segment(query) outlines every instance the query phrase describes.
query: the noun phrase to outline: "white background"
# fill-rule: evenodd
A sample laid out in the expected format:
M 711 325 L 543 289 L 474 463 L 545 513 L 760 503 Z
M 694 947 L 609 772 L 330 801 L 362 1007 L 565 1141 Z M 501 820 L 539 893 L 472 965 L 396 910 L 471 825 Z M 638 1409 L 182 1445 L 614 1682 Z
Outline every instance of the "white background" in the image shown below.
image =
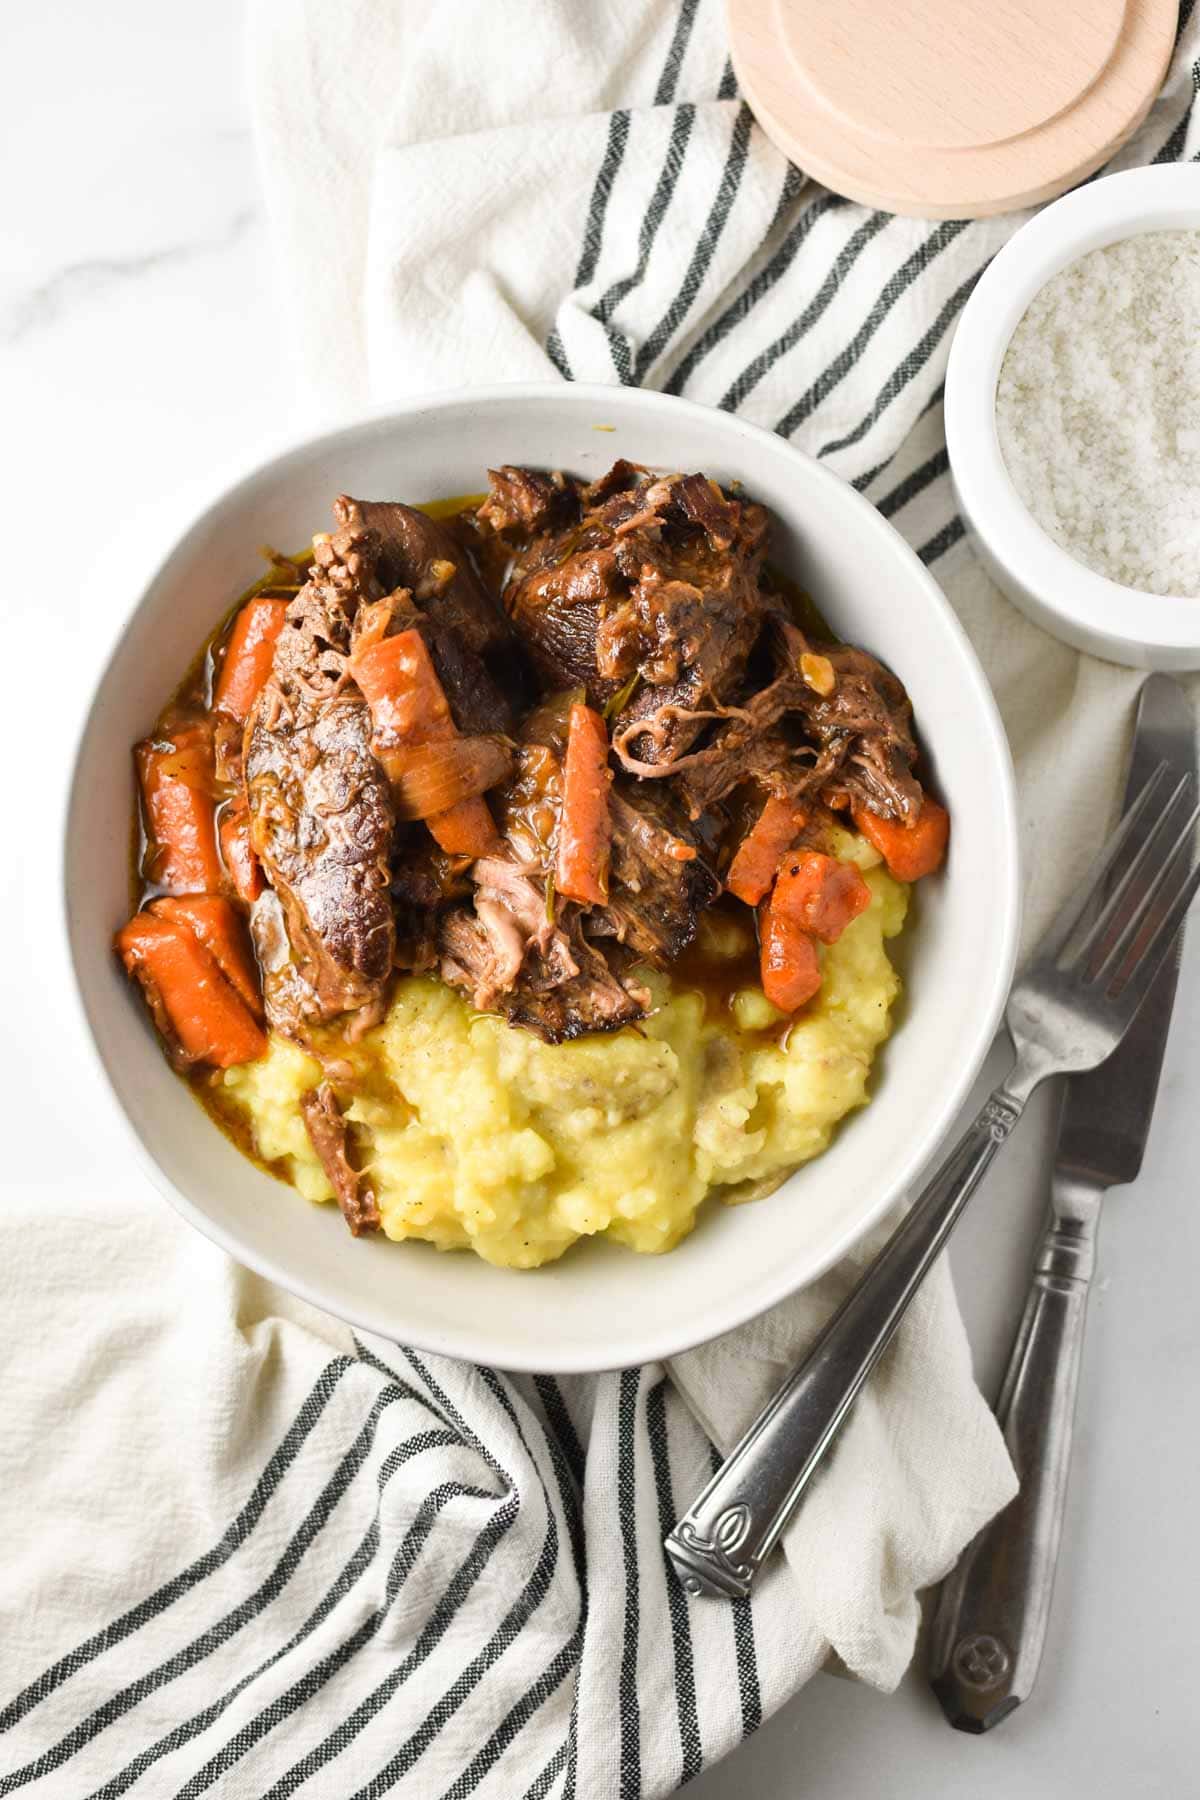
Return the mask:
M 82 1190 L 90 1207 L 138 1182 L 78 1044 L 64 1040 L 55 882 L 57 801 L 71 735 L 112 622 L 91 604 L 96 551 L 146 507 L 178 506 L 182 494 L 297 422 L 274 288 L 288 273 L 270 266 L 242 79 L 240 0 L 183 7 L 147 0 L 98 7 L 48 0 L 6 10 L 2 30 L 0 346 L 0 413 L 9 658 L 4 693 L 3 1018 L 0 1083 L 6 1126 L 2 1183 L 34 1187 L 66 1230 Z M 984 1741 L 950 1732 L 924 1683 L 921 1654 L 899 1695 L 888 1699 L 822 1676 L 730 1760 L 693 1784 L 697 1800 L 821 1796 L 823 1800 L 1064 1800 L 1186 1800 L 1200 1792 L 1193 1756 L 1200 1670 L 1198 1503 L 1200 1492 L 1200 1260 L 1199 940 L 1186 960 L 1153 1141 L 1137 1189 L 1115 1195 L 1104 1223 L 1099 1284 L 1094 1296 L 1064 1548 L 1047 1659 L 1034 1700 Z M 994 1392 L 1015 1318 L 1045 1187 L 1054 1097 L 1043 1095 L 959 1233 L 953 1256 L 984 1391 Z

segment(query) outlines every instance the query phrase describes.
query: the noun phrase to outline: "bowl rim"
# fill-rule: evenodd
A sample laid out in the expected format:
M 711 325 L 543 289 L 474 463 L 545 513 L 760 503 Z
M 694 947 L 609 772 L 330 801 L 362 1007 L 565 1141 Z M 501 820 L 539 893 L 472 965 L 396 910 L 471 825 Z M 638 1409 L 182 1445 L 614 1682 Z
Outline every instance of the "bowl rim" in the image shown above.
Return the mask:
M 605 413 L 628 409 L 638 414 L 683 409 L 708 419 L 716 412 L 733 433 L 801 461 L 819 485 L 840 490 L 843 502 L 858 514 L 860 531 L 885 539 L 891 553 L 901 557 L 961 650 L 969 710 L 983 734 L 998 778 L 1000 809 L 997 825 L 1009 851 L 989 897 L 1001 916 L 1000 948 L 953 1081 L 942 1092 L 919 1138 L 901 1154 L 870 1207 L 839 1230 L 800 1281 L 790 1275 L 787 1258 L 746 1299 L 721 1306 L 719 1295 L 687 1331 L 656 1328 L 652 1320 L 623 1362 L 598 1361 L 590 1351 L 557 1352 L 549 1345 L 497 1356 L 483 1339 L 467 1342 L 462 1331 L 423 1327 L 411 1340 L 430 1352 L 519 1372 L 589 1373 L 666 1359 L 730 1332 L 818 1280 L 846 1255 L 911 1188 L 942 1144 L 983 1063 L 1002 1019 L 1015 968 L 1022 910 L 1021 856 L 1014 768 L 999 709 L 970 639 L 937 582 L 911 547 L 867 498 L 825 465 L 764 427 L 697 402 L 647 389 L 547 380 L 428 392 L 365 409 L 314 430 L 293 430 L 235 463 L 235 475 L 204 483 L 205 503 L 189 507 L 184 528 L 158 532 L 135 566 L 117 563 L 131 597 L 125 609 L 114 612 L 104 654 L 76 725 L 60 807 L 58 891 L 59 917 L 66 944 L 73 1006 L 93 1070 L 110 1099 L 138 1166 L 175 1211 L 236 1262 L 346 1324 L 394 1342 L 398 1321 L 367 1308 L 336 1305 L 312 1279 L 283 1270 L 272 1257 L 247 1247 L 166 1174 L 144 1142 L 126 1110 L 94 1031 L 76 953 L 68 880 L 79 776 L 106 682 L 132 621 L 169 565 L 239 491 L 293 456 L 322 445 L 334 453 L 339 439 L 357 436 L 365 427 L 392 424 L 403 430 L 425 411 L 551 400 Z
M 967 302 L 949 353 L 944 402 L 946 441 L 952 473 L 964 513 L 997 563 L 1048 612 L 1074 632 L 1102 636 L 1119 651 L 1200 651 L 1200 596 L 1155 595 L 1116 582 L 1076 560 L 1045 531 L 1019 495 L 1003 457 L 996 421 L 996 390 L 1001 368 L 1015 329 L 1038 292 L 1057 273 L 1090 252 L 1137 235 L 1200 227 L 1200 168 L 1185 163 L 1127 170 L 1093 181 L 1056 200 L 1021 227 L 990 263 Z

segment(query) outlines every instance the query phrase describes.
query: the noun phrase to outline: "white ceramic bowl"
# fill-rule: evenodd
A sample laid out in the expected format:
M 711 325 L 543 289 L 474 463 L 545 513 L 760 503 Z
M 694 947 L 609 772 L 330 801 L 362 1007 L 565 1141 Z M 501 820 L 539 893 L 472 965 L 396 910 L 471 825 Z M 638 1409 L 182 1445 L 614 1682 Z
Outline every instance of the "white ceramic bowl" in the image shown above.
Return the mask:
M 1200 667 L 1200 598 L 1155 596 L 1114 582 L 1076 561 L 1041 528 L 1017 493 L 1002 457 L 996 426 L 995 394 L 1002 363 L 1015 329 L 1037 292 L 1060 270 L 1087 253 L 1140 232 L 1200 228 L 1200 166 L 1183 164 L 1138 169 L 1093 182 L 1056 201 L 1023 226 L 993 260 L 968 301 L 951 347 L 945 389 L 945 424 L 951 471 L 961 512 L 975 547 L 999 587 L 1035 622 L 1074 646 L 1107 659 L 1151 669 L 1180 670 Z
M 430 398 L 296 445 L 220 493 L 138 590 L 97 688 L 76 758 L 65 832 L 66 923 L 77 982 L 101 1062 L 149 1175 L 183 1215 L 242 1262 L 356 1325 L 435 1350 L 513 1369 L 590 1370 L 661 1358 L 741 1323 L 821 1274 L 905 1191 L 954 1118 L 994 1034 L 1011 977 L 1020 905 L 1013 780 L 1006 740 L 987 684 L 959 625 L 931 576 L 887 523 L 850 487 L 777 437 L 725 414 L 645 391 L 561 385 L 505 388 Z M 955 826 L 947 872 L 922 887 L 904 954 L 909 995 L 895 1036 L 880 1057 L 871 1106 L 849 1119 L 829 1151 L 767 1199 L 734 1209 L 710 1203 L 692 1236 L 665 1258 L 643 1257 L 601 1241 L 579 1244 L 558 1263 L 529 1274 L 498 1270 L 468 1254 L 439 1254 L 425 1245 L 352 1240 L 335 1208 L 314 1207 L 239 1156 L 166 1066 L 141 1002 L 116 965 L 110 938 L 127 911 L 131 744 L 146 732 L 204 636 L 258 569 L 257 545 L 299 545 L 326 522 L 336 492 L 419 501 L 481 489 L 486 465 L 508 460 L 596 475 L 618 455 L 669 468 L 701 468 L 724 482 L 738 480 L 777 515 L 777 561 L 807 585 L 839 634 L 876 652 L 904 678 Z

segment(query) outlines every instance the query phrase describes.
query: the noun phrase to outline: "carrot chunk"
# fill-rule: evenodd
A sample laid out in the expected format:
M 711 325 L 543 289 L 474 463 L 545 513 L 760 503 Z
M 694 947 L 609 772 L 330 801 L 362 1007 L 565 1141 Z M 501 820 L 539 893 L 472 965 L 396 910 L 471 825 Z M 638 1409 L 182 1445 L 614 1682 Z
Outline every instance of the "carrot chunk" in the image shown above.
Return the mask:
M 249 812 L 243 795 L 222 813 L 219 828 L 219 840 L 226 869 L 238 898 L 251 905 L 263 892 L 265 884 L 259 863 L 251 844 Z
M 267 1050 L 267 1039 L 245 1004 L 196 934 L 181 923 L 146 912 L 137 915 L 117 934 L 116 947 L 128 973 L 141 984 L 154 1018 L 178 1068 L 205 1062 L 224 1068 L 262 1057 Z
M 135 746 L 135 761 L 142 791 L 150 850 L 147 874 L 157 884 L 172 894 L 214 891 L 221 885 L 221 869 L 214 818 L 214 769 L 212 731 L 206 722 L 177 727 L 168 738 L 147 740 Z
M 807 810 L 795 802 L 770 796 L 737 850 L 726 875 L 726 888 L 749 905 L 756 905 L 770 889 L 781 860 L 807 821 Z
M 762 989 L 767 999 L 782 1012 L 791 1013 L 814 997 L 821 985 L 821 968 L 815 940 L 792 916 L 764 903 L 759 910 L 760 960 Z
M 612 777 L 608 764 L 608 733 L 602 716 L 587 704 L 575 704 L 570 709 L 556 858 L 555 885 L 559 894 L 586 904 L 605 904 L 608 897 L 608 878 L 612 832 L 608 795 Z
M 285 599 L 260 596 L 247 601 L 235 620 L 214 694 L 214 707 L 244 723 L 270 673 L 276 640 L 283 626 L 289 602 Z
M 449 855 L 463 855 L 474 859 L 495 853 L 502 846 L 490 809 L 481 797 L 462 802 L 445 812 L 426 819 L 425 824 L 441 849 Z
M 449 705 L 423 640 L 417 630 L 409 629 L 354 650 L 349 670 L 369 705 L 375 734 L 380 743 L 391 748 L 433 741 L 456 733 Z
M 223 975 L 258 1018 L 263 1012 L 260 981 L 242 917 L 227 898 L 210 894 L 162 898 L 153 902 L 149 909 L 150 913 L 191 931 L 212 957 Z
M 881 818 L 865 807 L 855 806 L 852 815 L 856 828 L 883 857 L 891 873 L 899 880 L 912 882 L 936 870 L 942 862 L 946 852 L 950 823 L 948 811 L 926 794 L 919 815 L 908 824 Z
M 419 633 L 412 629 L 357 647 L 350 660 L 350 671 L 369 705 L 374 729 L 373 747 L 386 768 L 388 752 L 446 740 L 458 735 L 442 685 Z M 477 797 L 462 801 L 425 821 L 437 844 L 448 853 L 480 857 L 500 848 L 499 836 L 485 799 Z
M 815 851 L 803 851 L 784 859 L 770 902 L 771 913 L 789 917 L 826 945 L 835 942 L 850 923 L 870 905 L 870 888 L 855 865 Z

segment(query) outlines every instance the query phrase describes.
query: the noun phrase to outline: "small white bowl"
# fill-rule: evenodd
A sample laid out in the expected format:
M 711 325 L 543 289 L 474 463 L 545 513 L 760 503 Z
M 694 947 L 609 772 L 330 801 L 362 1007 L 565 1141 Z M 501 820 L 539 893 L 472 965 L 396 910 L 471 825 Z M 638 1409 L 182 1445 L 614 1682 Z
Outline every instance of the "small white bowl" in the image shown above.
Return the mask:
M 995 395 L 1002 364 L 1014 331 L 1035 295 L 1056 273 L 1089 252 L 1139 233 L 1200 228 L 1200 166 L 1184 164 L 1139 169 L 1097 180 L 1056 201 L 1021 228 L 992 262 L 967 303 L 950 352 L 945 391 L 945 425 L 951 472 L 961 513 L 978 553 L 998 586 L 1034 621 L 1063 640 L 1100 657 L 1148 669 L 1181 670 L 1200 667 L 1200 598 L 1152 595 L 1114 582 L 1078 562 L 1040 527 L 1016 491 L 1001 452 L 995 417 Z
M 64 888 L 70 955 L 98 1056 L 143 1166 L 179 1212 L 241 1261 L 336 1315 L 383 1335 L 510 1369 L 595 1370 L 662 1358 L 738 1325 L 824 1273 L 912 1184 L 961 1106 L 995 1031 L 1011 979 L 1020 910 L 1013 775 L 1006 740 L 990 691 L 965 635 L 935 582 L 894 530 L 847 484 L 773 435 L 726 414 L 642 390 L 558 384 L 434 396 L 295 445 L 223 490 L 141 582 L 130 573 L 110 600 L 120 627 L 81 735 L 66 820 Z M 906 681 L 939 787 L 955 819 L 947 870 L 922 886 L 902 949 L 907 994 L 894 1036 L 879 1058 L 871 1105 L 846 1121 L 830 1149 L 766 1199 L 732 1209 L 710 1201 L 693 1235 L 661 1259 L 592 1240 L 532 1274 L 496 1269 L 469 1254 L 350 1237 L 336 1208 L 313 1206 L 239 1155 L 168 1068 L 140 1000 L 121 973 L 110 944 L 127 911 L 129 823 L 133 801 L 130 745 L 146 732 L 202 640 L 257 570 L 256 545 L 297 546 L 325 523 L 337 492 L 422 501 L 481 488 L 486 466 L 509 460 L 596 476 L 618 456 L 738 481 L 776 514 L 775 558 L 807 586 L 842 637 L 876 651 Z

